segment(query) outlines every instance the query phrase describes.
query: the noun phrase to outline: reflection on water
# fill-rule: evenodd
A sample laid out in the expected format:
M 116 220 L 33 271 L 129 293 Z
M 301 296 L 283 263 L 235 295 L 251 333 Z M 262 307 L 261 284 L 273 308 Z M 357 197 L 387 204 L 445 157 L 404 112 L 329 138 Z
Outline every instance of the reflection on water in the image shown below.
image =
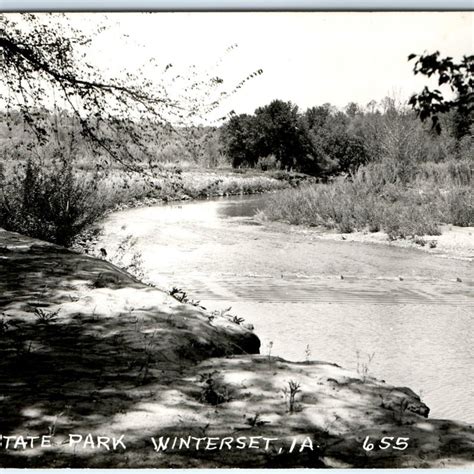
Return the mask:
M 262 352 L 273 341 L 272 353 L 294 360 L 305 359 L 308 347 L 313 359 L 333 361 L 348 368 L 357 369 L 357 350 L 363 363 L 368 353 L 376 353 L 369 367 L 370 373 L 392 384 L 408 386 L 422 394 L 422 398 L 432 409 L 431 416 L 474 421 L 473 372 L 474 361 L 473 334 L 472 268 L 469 264 L 434 257 L 424 253 L 389 247 L 336 242 L 310 241 L 292 234 L 249 225 L 249 217 L 264 206 L 267 197 L 222 199 L 129 210 L 111 215 L 105 223 L 104 244 L 109 250 L 130 232 L 138 237 L 138 248 L 143 254 L 146 272 L 154 282 L 166 288 L 177 284 L 212 310 L 232 306 L 232 312 L 252 323 L 262 341 Z M 463 283 L 456 283 L 452 276 L 463 271 Z M 402 272 L 409 277 L 402 281 L 395 277 Z
M 267 195 L 256 197 L 243 197 L 239 199 L 225 200 L 220 201 L 217 211 L 218 216 L 223 218 L 240 217 L 250 217 L 255 215 L 260 210 L 264 209 L 266 202 L 270 197 Z

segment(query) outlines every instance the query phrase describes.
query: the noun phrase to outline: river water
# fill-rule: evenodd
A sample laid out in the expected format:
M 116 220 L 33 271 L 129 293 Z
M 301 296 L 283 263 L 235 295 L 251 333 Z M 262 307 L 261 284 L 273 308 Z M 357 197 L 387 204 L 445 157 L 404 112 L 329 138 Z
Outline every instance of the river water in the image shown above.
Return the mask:
M 420 393 L 424 402 L 431 407 L 431 417 L 474 421 L 474 399 L 473 298 L 474 274 L 471 262 L 440 257 L 414 249 L 322 239 L 318 231 L 279 224 L 258 224 L 252 216 L 265 205 L 266 196 L 254 196 L 172 204 L 121 211 L 110 215 L 104 223 L 104 234 L 100 243 L 112 256 L 119 244 L 130 234 L 138 239 L 134 249 L 142 254 L 144 269 L 148 278 L 163 289 L 182 288 L 209 309 L 232 308 L 230 312 L 253 324 L 262 342 L 261 351 L 293 360 L 326 360 L 356 370 L 366 366 L 369 373 L 394 385 L 407 386 Z

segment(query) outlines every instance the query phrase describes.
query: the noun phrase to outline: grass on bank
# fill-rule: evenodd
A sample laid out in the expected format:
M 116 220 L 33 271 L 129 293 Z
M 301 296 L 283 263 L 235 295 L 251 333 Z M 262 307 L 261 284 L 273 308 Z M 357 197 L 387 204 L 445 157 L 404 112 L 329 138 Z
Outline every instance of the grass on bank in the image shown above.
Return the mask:
M 292 174 L 281 175 L 265 174 L 261 172 L 234 172 L 230 170 L 208 171 L 201 169 L 171 169 L 155 177 L 137 173 L 125 173 L 119 169 L 113 169 L 103 175 L 87 170 L 82 170 L 69 161 L 59 160 L 50 162 L 45 166 L 29 159 L 23 166 L 11 167 L 0 169 L 0 227 L 26 235 L 66 246 L 70 246 L 75 237 L 102 217 L 107 211 L 126 206 L 164 202 L 171 200 L 203 198 L 221 196 L 260 193 L 284 188 L 290 186 L 295 178 Z
M 230 170 L 207 171 L 200 169 L 192 169 L 176 173 L 170 173 L 168 177 L 147 178 L 138 174 L 126 175 L 120 172 L 111 173 L 101 181 L 101 191 L 108 201 L 108 208 L 123 203 L 131 205 L 148 199 L 155 200 L 194 199 L 223 196 L 260 193 L 287 188 L 289 184 L 289 179 L 278 179 L 271 174 L 260 173 L 252 171 L 240 173 Z
M 315 184 L 287 190 L 270 197 L 264 212 L 266 218 L 298 225 L 320 226 L 330 229 L 336 229 L 343 234 L 355 231 L 386 232 L 391 239 L 440 234 L 440 224 L 450 224 L 460 226 L 474 226 L 474 196 L 472 191 L 473 175 L 472 163 L 468 160 L 453 162 L 427 163 L 417 167 L 407 182 L 402 182 L 396 175 L 390 180 L 390 173 L 378 163 L 361 168 L 352 177 L 340 177 L 328 184 Z

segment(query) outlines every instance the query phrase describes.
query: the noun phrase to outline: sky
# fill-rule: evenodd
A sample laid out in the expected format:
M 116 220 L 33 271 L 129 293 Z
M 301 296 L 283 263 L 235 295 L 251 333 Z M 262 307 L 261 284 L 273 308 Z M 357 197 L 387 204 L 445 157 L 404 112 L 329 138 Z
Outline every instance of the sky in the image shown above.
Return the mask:
M 188 73 L 193 63 L 198 71 L 207 71 L 224 79 L 224 87 L 230 88 L 250 73 L 262 68 L 263 74 L 251 80 L 225 103 L 219 113 L 250 113 L 274 99 L 291 101 L 303 109 L 328 102 L 341 108 L 352 101 L 365 105 L 372 100 L 380 101 L 384 96 L 393 95 L 403 101 L 428 83 L 425 77 L 413 75 L 413 62 L 407 62 L 408 54 L 439 51 L 458 59 L 467 54 L 473 54 L 474 33 L 473 12 L 390 12 L 326 13 L 322 12 L 262 13 L 110 13 L 105 16 L 99 13 L 69 13 L 70 21 L 86 30 L 96 24 L 108 25 L 108 29 L 96 38 L 90 51 L 91 61 L 111 75 L 142 70 L 154 81 L 162 81 L 161 74 L 150 66 L 159 64 L 161 72 L 166 64 L 172 63 L 174 72 Z M 230 45 L 238 46 L 226 52 Z

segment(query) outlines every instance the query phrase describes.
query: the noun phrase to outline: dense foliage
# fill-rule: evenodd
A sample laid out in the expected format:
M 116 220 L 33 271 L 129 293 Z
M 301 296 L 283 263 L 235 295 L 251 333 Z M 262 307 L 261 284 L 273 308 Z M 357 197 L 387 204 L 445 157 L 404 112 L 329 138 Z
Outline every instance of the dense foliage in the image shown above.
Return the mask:
M 341 113 L 332 113 L 329 105 L 314 107 L 301 114 L 297 106 L 289 102 L 274 100 L 268 105 L 256 109 L 253 115 L 243 114 L 234 116 L 222 127 L 221 140 L 225 154 L 231 159 L 233 166 L 255 166 L 259 160 L 272 155 L 281 169 L 295 170 L 315 175 L 330 171 L 346 171 L 365 160 L 365 150 L 359 138 L 352 134 L 347 128 L 346 116 Z
M 2 195 L 0 201 L 0 224 L 8 230 L 19 231 L 30 236 L 63 245 L 68 246 L 76 235 L 101 216 L 105 209 L 105 203 L 97 198 L 97 181 L 91 178 L 86 178 L 78 176 L 70 163 L 62 160 L 55 161 L 47 167 L 43 167 L 33 160 L 28 160 L 24 167 L 15 169 L 15 173 L 8 177 L 0 176 L 0 183 L 2 190 Z
M 433 128 L 439 133 L 441 132 L 440 115 L 450 111 L 454 112 L 455 136 L 459 139 L 469 134 L 473 123 L 474 109 L 474 55 L 466 56 L 458 63 L 454 62 L 452 57 L 441 58 L 439 51 L 431 54 L 419 55 L 411 54 L 408 59 L 416 59 L 414 67 L 414 73 L 424 75 L 428 77 L 437 76 L 439 87 L 447 85 L 454 96 L 452 99 L 445 98 L 440 89 L 431 90 L 426 86 L 421 93 L 413 95 L 409 102 L 417 113 L 422 121 L 431 118 Z
M 354 173 L 360 166 L 371 162 L 390 161 L 400 173 L 397 178 L 404 180 L 403 175 L 409 173 L 411 167 L 428 160 L 439 161 L 465 153 L 471 146 L 469 137 L 457 138 L 458 123 L 455 111 L 446 112 L 439 120 L 444 124 L 444 131 L 438 135 L 431 132 L 429 128 L 419 121 L 415 112 L 388 96 L 378 104 L 374 100 L 365 107 L 350 102 L 343 112 L 330 104 L 312 107 L 303 112 L 289 102 L 276 100 L 266 106 L 258 108 L 253 115 L 246 114 L 234 115 L 221 129 L 220 139 L 223 152 L 230 160 L 234 167 L 249 166 L 274 166 L 282 169 L 298 171 L 325 178 L 334 175 Z M 393 179 L 388 175 L 387 180 Z

